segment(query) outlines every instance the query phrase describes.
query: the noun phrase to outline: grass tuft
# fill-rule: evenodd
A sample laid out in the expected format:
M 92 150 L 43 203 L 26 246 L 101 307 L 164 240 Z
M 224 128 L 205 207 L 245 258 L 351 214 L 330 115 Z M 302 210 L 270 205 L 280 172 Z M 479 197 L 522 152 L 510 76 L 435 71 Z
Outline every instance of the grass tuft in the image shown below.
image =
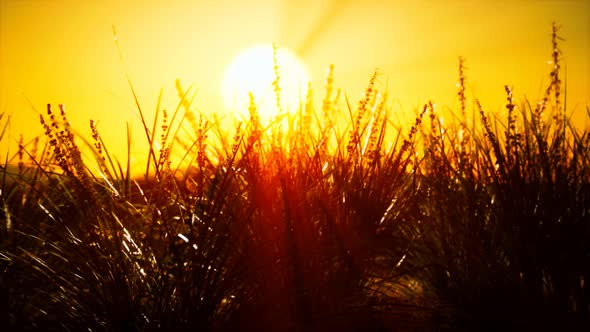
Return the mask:
M 146 172 L 134 178 L 130 172 L 130 133 L 127 129 L 128 160 L 124 166 L 111 155 L 101 138 L 97 123 L 90 121 L 91 141 L 86 141 L 98 168 L 87 164 L 62 104 L 57 112 L 49 105 L 39 120 L 46 134 L 27 142 L 20 135 L 16 153 L 6 155 L 0 169 L 0 324 L 8 329 L 118 331 L 181 330 L 229 331 L 234 330 L 378 331 L 531 329 L 536 330 L 584 330 L 590 326 L 590 241 L 590 132 L 575 127 L 569 119 L 560 73 L 561 62 L 559 27 L 552 25 L 552 67 L 549 84 L 538 104 L 514 101 L 512 87 L 505 86 L 507 104 L 502 114 L 490 114 L 477 99 L 468 103 L 465 59 L 459 58 L 458 115 L 445 122 L 432 100 L 419 109 L 414 122 L 406 131 L 391 121 L 387 93 L 379 92 L 378 69 L 371 76 L 356 109 L 335 87 L 334 66 L 330 66 L 320 107 L 315 107 L 312 87 L 293 115 L 282 111 L 279 68 L 274 47 L 275 92 L 279 117 L 263 125 L 252 93 L 247 118 L 237 122 L 233 132 L 222 131 L 218 117 L 199 113 L 191 106 L 197 92 L 176 82 L 179 102 L 173 112 L 165 111 L 158 102 L 153 122 L 146 120 L 129 80 L 148 144 Z M 8 139 L 9 117 L 0 113 L 0 139 Z M 467 119 L 468 112 L 479 115 L 478 121 Z

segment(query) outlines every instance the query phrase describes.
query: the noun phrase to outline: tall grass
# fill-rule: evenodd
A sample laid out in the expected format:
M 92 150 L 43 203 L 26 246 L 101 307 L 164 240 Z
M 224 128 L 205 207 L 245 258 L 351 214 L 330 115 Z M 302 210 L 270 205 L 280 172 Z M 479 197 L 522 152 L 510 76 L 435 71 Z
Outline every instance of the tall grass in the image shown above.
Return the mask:
M 386 93 L 378 91 L 378 70 L 371 76 L 365 94 L 355 107 L 334 88 L 334 67 L 330 68 L 320 110 L 316 111 L 312 88 L 295 114 L 281 114 L 269 124 L 262 122 L 252 95 L 247 119 L 237 124 L 232 134 L 222 130 L 217 118 L 193 111 L 194 92 L 177 84 L 179 103 L 172 113 L 158 107 L 154 121 L 148 124 L 131 86 L 148 142 L 148 160 L 143 176 L 131 177 L 128 156 L 126 165 L 111 156 L 94 121 L 90 123 L 90 142 L 72 134 L 63 105 L 57 113 L 50 107 L 40 120 L 47 140 L 21 141 L 16 155 L 6 155 L 2 169 L 0 221 L 0 318 L 2 325 L 11 329 L 119 331 L 142 330 L 363 330 L 466 330 L 582 328 L 590 323 L 589 279 L 590 187 L 589 133 L 570 124 L 562 89 L 557 29 L 554 25 L 552 44 L 554 69 L 545 96 L 533 107 L 527 99 L 517 106 L 508 87 L 505 114 L 490 115 L 479 102 L 469 103 L 465 94 L 467 74 L 460 59 L 457 121 L 444 124 L 432 101 L 423 105 L 411 127 L 401 130 L 391 122 Z M 90 171 L 80 143 L 90 148 L 100 170 Z M 281 109 L 280 69 L 275 63 L 277 108 Z M 466 120 L 469 110 L 481 120 L 474 124 Z
M 514 103 L 511 87 L 505 86 L 507 97 L 505 115 L 490 115 L 476 99 L 472 110 L 481 118 L 480 126 L 469 128 L 465 116 L 459 118 L 459 123 L 446 129 L 442 126 L 434 109 L 430 107 L 431 129 L 423 137 L 428 153 L 421 165 L 422 201 L 420 214 L 414 215 L 409 232 L 422 239 L 416 243 L 413 260 L 419 268 L 418 278 L 425 289 L 450 308 L 442 318 L 456 329 L 503 329 L 509 326 L 522 329 L 572 329 L 588 325 L 590 310 L 587 284 L 590 262 L 588 239 L 590 235 L 590 168 L 588 131 L 573 126 L 566 114 L 560 75 L 561 54 L 559 50 L 557 28 L 554 24 L 552 39 L 552 58 L 554 66 L 546 93 L 534 107 L 525 99 L 519 107 Z M 464 89 L 464 73 L 460 70 L 459 97 Z

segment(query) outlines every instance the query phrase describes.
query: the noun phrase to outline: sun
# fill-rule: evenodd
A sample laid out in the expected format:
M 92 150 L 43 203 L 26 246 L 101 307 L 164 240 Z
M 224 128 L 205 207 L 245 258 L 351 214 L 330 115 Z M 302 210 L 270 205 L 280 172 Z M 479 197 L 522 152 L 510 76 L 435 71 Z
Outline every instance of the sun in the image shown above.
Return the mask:
M 274 83 L 275 79 L 274 48 L 269 44 L 262 44 L 245 49 L 235 56 L 227 67 L 222 80 L 221 93 L 226 110 L 241 116 L 247 116 L 249 103 L 249 93 L 253 93 L 259 115 L 263 118 L 270 118 L 278 114 L 278 109 Z M 306 93 L 310 75 L 303 61 L 292 52 L 284 48 L 278 48 L 276 57 L 278 65 L 281 107 L 285 112 L 294 112 L 298 109 L 300 102 L 305 100 Z

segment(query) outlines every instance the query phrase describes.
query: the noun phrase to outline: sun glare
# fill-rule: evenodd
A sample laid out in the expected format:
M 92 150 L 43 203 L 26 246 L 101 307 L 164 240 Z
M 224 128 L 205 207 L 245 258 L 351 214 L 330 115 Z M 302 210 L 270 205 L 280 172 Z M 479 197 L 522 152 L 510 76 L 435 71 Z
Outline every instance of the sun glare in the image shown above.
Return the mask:
M 278 113 L 277 100 L 273 83 L 276 77 L 274 66 L 274 53 L 273 46 L 265 44 L 247 48 L 235 56 L 227 67 L 222 82 L 221 92 L 226 109 L 240 116 L 248 115 L 249 91 L 253 93 L 259 114 L 263 117 L 270 118 Z M 281 108 L 287 112 L 297 111 L 300 101 L 304 100 L 310 76 L 304 62 L 288 49 L 277 48 L 277 60 L 279 75 L 279 82 L 281 97 Z

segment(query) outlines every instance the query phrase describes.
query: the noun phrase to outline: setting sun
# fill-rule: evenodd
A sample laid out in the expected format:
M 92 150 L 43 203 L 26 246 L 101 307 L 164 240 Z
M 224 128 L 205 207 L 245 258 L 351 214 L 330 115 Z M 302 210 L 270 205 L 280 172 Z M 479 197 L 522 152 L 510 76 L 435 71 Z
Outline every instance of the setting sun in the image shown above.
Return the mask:
M 0 0 L 0 330 L 5 331 L 266 331 L 413 331 L 462 330 L 590 331 L 590 0 L 469 1 L 297 0 L 101 0 Z
M 237 114 L 246 114 L 249 102 L 248 94 L 252 91 L 260 114 L 264 117 L 272 117 L 278 113 L 277 103 L 274 83 L 276 78 L 273 46 L 268 43 L 247 48 L 235 56 L 227 67 L 222 80 L 221 92 L 226 109 Z M 301 100 L 305 98 L 306 91 L 310 76 L 304 63 L 293 53 L 287 49 L 277 48 L 277 60 L 281 101 L 281 108 L 289 113 L 296 110 Z

